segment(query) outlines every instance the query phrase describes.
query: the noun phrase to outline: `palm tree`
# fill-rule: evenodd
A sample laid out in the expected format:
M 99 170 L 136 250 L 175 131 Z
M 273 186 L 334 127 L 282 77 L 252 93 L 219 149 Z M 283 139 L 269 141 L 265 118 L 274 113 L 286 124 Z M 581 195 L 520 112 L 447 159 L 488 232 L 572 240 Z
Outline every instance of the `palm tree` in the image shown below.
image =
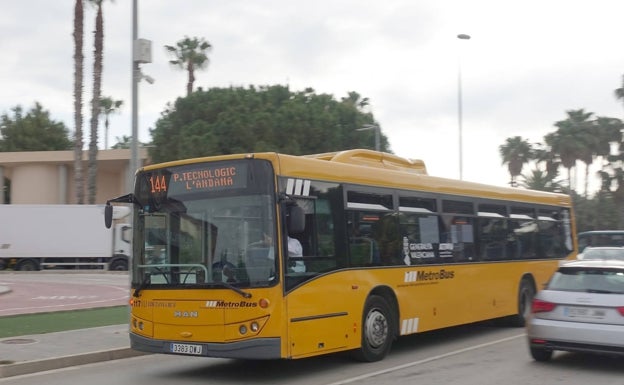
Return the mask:
M 519 136 L 514 136 L 516 137 L 506 139 L 506 144 L 499 146 L 499 151 L 502 158 L 502 165 L 507 164 L 511 179 L 509 184 L 514 187 L 517 186 L 516 178 L 520 175 L 523 167 L 532 157 L 532 146 L 528 141 Z
M 132 138 L 133 137 L 124 135 L 121 137 L 116 137 L 116 140 L 118 142 L 111 147 L 113 149 L 130 149 L 132 144 Z M 149 145 L 143 142 L 138 142 L 139 147 L 144 147 Z
M 561 163 L 559 159 L 557 154 L 553 152 L 550 148 L 541 143 L 534 143 L 533 158 L 538 164 L 544 163 L 546 171 L 546 176 L 551 179 L 553 179 L 558 176 L 559 171 L 559 167 Z
M 91 103 L 90 138 L 89 145 L 88 170 L 88 203 L 95 204 L 97 167 L 98 139 L 98 128 L 100 109 L 101 88 L 103 67 L 103 40 L 104 34 L 102 5 L 105 0 L 88 0 L 97 7 L 94 36 L 94 54 L 93 77 L 93 93 Z
M 121 137 L 116 137 L 116 138 L 117 143 L 111 147 L 113 148 L 111 149 L 130 149 L 132 144 L 132 138 L 133 137 L 124 135 L 120 138 Z
M 75 130 L 74 137 L 74 180 L 76 191 L 76 202 L 80 204 L 84 203 L 84 191 L 82 165 L 83 134 L 82 127 L 82 101 L 83 79 L 83 64 L 84 60 L 83 51 L 83 23 L 84 15 L 83 0 L 76 0 L 74 10 L 74 23 L 73 27 L 74 49 L 74 117 Z
M 598 117 L 593 121 L 594 125 L 591 132 L 593 148 L 592 147 L 594 157 L 601 157 L 603 160 L 602 169 L 609 168 L 611 163 L 609 160 L 611 155 L 611 146 L 615 143 L 620 144 L 622 141 L 622 130 L 624 126 L 623 122 L 619 118 L 602 117 Z M 587 175 L 586 177 L 585 196 L 587 196 Z M 600 178 L 605 174 L 599 173 Z
M 104 97 L 100 99 L 100 114 L 105 116 L 105 149 L 108 149 L 109 119 L 109 116 L 113 113 L 118 112 L 123 103 L 123 100 L 114 100 L 110 97 Z
M 529 175 L 522 175 L 524 180 L 520 185 L 528 189 L 544 191 L 555 192 L 562 190 L 561 184 L 552 177 L 542 170 L 535 168 L 537 169 L 533 169 Z
M 190 38 L 186 35 L 185 38 L 177 42 L 175 46 L 165 45 L 165 49 L 176 58 L 168 62 L 188 72 L 187 96 L 191 94 L 193 90 L 193 85 L 195 81 L 195 70 L 204 68 L 208 65 L 209 61 L 207 53 L 212 47 L 205 39 L 196 37 Z
M 568 117 L 566 120 L 559 121 L 554 124 L 558 128 L 556 132 L 547 134 L 544 138 L 546 143 L 559 157 L 563 166 L 568 170 L 568 187 L 573 191 L 571 171 L 575 166 L 577 160 L 588 161 L 584 152 L 584 148 L 588 147 L 587 130 L 591 125 L 590 119 L 593 113 L 586 113 L 581 109 L 567 111 Z
M 624 152 L 624 144 L 620 139 L 618 155 L 611 157 L 609 164 L 607 168 L 610 168 L 613 176 L 611 176 L 606 172 L 602 172 L 603 187 L 608 189 L 615 181 L 616 188 L 613 194 L 615 200 L 621 205 L 624 201 L 624 168 L 622 167 Z M 614 92 L 616 99 L 624 101 L 624 76 L 622 76 L 622 80 L 621 87 L 616 89 Z
M 624 76 L 622 76 L 622 87 L 618 88 L 614 91 L 615 96 L 617 100 L 623 100 L 624 102 Z
M 361 110 L 368 106 L 369 106 L 370 102 L 369 98 L 364 97 L 364 98 L 358 93 L 353 91 L 349 91 L 347 97 L 344 97 L 340 100 L 345 104 L 353 106 Z

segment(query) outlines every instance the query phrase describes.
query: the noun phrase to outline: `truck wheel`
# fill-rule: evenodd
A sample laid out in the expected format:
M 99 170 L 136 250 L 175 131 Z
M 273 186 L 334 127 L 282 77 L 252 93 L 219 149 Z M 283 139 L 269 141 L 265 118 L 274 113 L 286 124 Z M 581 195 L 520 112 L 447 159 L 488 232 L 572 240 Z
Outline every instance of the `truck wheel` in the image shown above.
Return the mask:
M 362 325 L 361 348 L 354 352 L 355 359 L 366 362 L 372 362 L 382 360 L 390 350 L 394 336 L 392 319 L 393 319 L 391 307 L 383 297 L 376 295 L 371 295 L 367 300 L 365 304 Z
M 28 259 L 24 259 L 26 260 L 19 261 L 17 264 L 15 269 L 19 271 L 35 271 L 39 270 L 39 266 L 37 262 L 34 260 Z
M 127 271 L 128 269 L 128 263 L 126 260 L 118 259 L 116 260 L 115 260 L 110 264 L 109 269 L 111 271 Z

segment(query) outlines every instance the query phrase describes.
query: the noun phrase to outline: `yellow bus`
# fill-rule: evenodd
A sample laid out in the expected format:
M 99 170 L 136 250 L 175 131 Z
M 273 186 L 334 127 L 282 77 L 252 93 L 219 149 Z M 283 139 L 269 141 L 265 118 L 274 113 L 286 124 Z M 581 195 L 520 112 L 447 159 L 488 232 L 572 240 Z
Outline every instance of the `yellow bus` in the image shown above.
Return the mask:
M 571 200 L 565 195 L 491 186 L 428 176 L 424 163 L 370 150 L 360 149 L 306 156 L 260 153 L 207 157 L 147 166 L 137 170 L 134 193 L 108 201 L 133 204 L 133 258 L 131 268 L 130 346 L 139 351 L 196 356 L 251 359 L 295 359 L 352 350 L 357 360 L 380 361 L 389 351 L 394 340 L 401 336 L 495 318 L 523 326 L 534 293 L 544 284 L 562 259 L 575 257 L 576 242 Z M 288 253 L 289 241 L 299 244 L 300 253 Z

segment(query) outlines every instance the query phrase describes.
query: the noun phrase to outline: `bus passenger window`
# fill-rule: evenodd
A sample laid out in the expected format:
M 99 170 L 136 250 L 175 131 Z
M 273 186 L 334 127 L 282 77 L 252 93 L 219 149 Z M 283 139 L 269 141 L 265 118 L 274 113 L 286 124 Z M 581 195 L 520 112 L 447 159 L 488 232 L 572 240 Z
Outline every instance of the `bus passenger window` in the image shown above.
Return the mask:
M 475 260 L 475 255 L 474 232 L 473 223 L 474 219 L 470 217 L 450 215 L 446 214 L 442 216 L 443 230 L 441 236 L 441 242 L 453 245 L 453 256 L 452 261 L 456 262 L 467 261 L 471 261 Z
M 422 264 L 443 263 L 447 260 L 452 260 L 452 249 L 445 244 L 440 244 L 439 218 L 437 215 L 408 213 L 400 213 L 400 220 L 401 232 L 403 239 L 403 254 L 405 264 Z
M 372 228 L 374 223 L 379 220 L 379 213 L 374 213 L 350 212 L 348 215 L 349 254 L 349 266 L 368 266 L 380 264 L 380 255 L 378 243 L 372 236 Z
M 479 233 L 479 246 L 480 258 L 483 260 L 502 260 L 508 258 L 507 243 L 509 239 L 506 220 L 499 218 L 479 218 L 479 225 L 478 229 Z

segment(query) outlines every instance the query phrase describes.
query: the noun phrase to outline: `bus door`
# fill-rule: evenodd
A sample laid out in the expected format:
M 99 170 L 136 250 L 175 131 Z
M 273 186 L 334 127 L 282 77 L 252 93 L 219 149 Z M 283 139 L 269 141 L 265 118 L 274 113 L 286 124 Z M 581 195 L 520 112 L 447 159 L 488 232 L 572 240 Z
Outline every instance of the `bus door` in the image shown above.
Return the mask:
M 319 201 L 308 199 L 296 202 L 289 202 L 282 206 L 284 214 L 284 279 L 286 290 L 289 356 L 294 358 L 315 355 L 321 352 L 328 352 L 346 347 L 349 340 L 346 332 L 350 324 L 344 302 L 339 302 L 341 287 L 336 286 L 335 281 L 339 278 L 335 275 L 321 275 L 326 271 L 336 269 L 335 256 L 319 256 L 319 238 L 324 238 L 320 232 L 326 227 L 318 223 L 328 216 L 324 213 L 317 217 L 315 207 Z M 323 203 L 319 207 L 327 207 Z

